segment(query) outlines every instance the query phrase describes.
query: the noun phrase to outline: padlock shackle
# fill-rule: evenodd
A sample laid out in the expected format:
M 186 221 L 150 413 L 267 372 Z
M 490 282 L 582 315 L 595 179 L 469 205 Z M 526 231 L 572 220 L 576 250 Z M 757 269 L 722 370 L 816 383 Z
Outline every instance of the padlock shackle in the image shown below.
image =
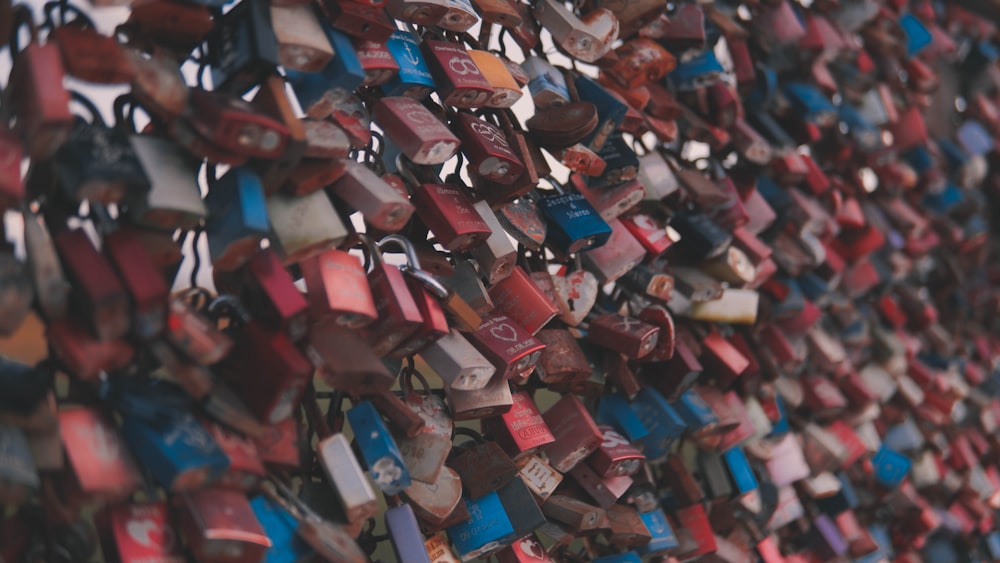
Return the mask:
M 473 439 L 478 444 L 482 444 L 487 442 L 484 436 L 480 433 L 470 428 L 455 425 L 452 436 L 452 442 L 458 436 L 465 436 Z
M 399 234 L 390 234 L 379 240 L 375 243 L 380 252 L 384 252 L 385 247 L 394 244 L 402 249 L 407 261 L 407 265 L 415 269 L 420 269 L 420 263 L 417 255 L 416 250 L 411 241 Z
M 89 123 L 95 124 L 104 127 L 108 127 L 101 112 L 94 102 L 89 98 L 78 91 L 71 89 L 66 89 L 70 96 L 71 102 L 75 102 L 87 109 L 90 114 L 91 119 Z
M 30 43 L 38 44 L 38 28 L 34 20 L 31 8 L 26 4 L 18 4 L 14 6 L 12 14 L 11 33 L 9 41 L 10 52 L 13 59 L 21 50 L 19 36 L 19 31 L 22 26 L 27 26 L 30 34 Z
M 412 378 L 416 377 L 421 384 L 425 396 L 431 394 L 431 387 L 426 379 L 415 367 L 415 363 L 412 356 L 407 356 L 406 362 L 400 375 L 400 384 L 404 394 L 415 392 L 412 382 Z
M 384 265 L 380 250 L 377 241 L 365 233 L 355 233 L 349 237 L 344 248 L 348 250 L 359 247 L 363 249 L 365 258 L 363 266 L 366 272 L 370 272 L 375 268 Z
M 47 29 L 51 29 L 72 24 L 77 25 L 81 24 L 85 27 L 96 29 L 96 26 L 92 19 L 80 8 L 72 4 L 65 0 L 54 0 L 45 3 L 43 6 L 43 13 L 45 18 L 40 28 Z M 54 9 L 59 8 L 59 23 L 57 27 L 54 17 Z M 68 14 L 73 14 L 74 18 L 71 21 L 66 19 Z

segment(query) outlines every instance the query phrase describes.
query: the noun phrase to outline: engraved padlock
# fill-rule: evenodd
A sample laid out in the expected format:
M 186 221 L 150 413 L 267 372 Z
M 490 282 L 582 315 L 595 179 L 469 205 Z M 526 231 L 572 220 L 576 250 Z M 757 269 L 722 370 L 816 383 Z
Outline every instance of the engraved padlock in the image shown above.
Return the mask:
M 550 0 L 544 0 L 533 7 L 533 13 L 540 25 L 551 33 L 555 42 L 573 57 L 585 62 L 592 63 L 604 56 L 618 37 L 619 25 L 617 18 L 610 10 L 598 8 L 589 12 L 582 18 L 578 17 L 561 3 Z

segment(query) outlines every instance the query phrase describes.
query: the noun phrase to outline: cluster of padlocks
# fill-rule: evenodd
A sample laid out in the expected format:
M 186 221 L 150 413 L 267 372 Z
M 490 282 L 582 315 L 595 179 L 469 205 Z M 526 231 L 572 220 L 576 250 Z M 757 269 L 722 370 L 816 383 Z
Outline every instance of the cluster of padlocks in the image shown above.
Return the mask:
M 1000 319 L 1000 273 L 989 220 L 999 218 L 1000 0 L 136 0 L 18 4 L 1 0 L 0 43 L 9 45 L 10 73 L 0 105 L 0 192 L 8 242 L 0 250 L 0 453 L 0 563 L 116 561 L 121 563 L 462 562 L 674 562 L 751 563 L 1000 561 Z

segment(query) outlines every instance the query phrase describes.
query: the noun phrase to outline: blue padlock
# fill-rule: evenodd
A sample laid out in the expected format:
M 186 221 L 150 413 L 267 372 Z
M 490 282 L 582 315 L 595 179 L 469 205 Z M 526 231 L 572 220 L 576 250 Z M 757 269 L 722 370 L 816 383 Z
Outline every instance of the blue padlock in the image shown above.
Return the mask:
M 834 124 L 838 117 L 837 107 L 818 89 L 811 85 L 799 82 L 788 82 L 783 85 L 783 91 L 794 111 L 802 116 L 808 121 L 813 123 L 820 127 L 825 128 Z
M 831 283 L 812 272 L 808 272 L 794 279 L 796 283 L 800 288 L 802 292 L 807 299 L 814 302 L 821 299 L 827 295 L 833 288 Z
M 605 556 L 593 559 L 593 563 L 641 563 L 642 560 L 638 554 L 632 551 L 628 552 Z
M 328 40 L 334 49 L 335 55 L 322 73 L 346 78 L 341 78 L 344 89 L 357 82 L 359 76 L 363 81 L 366 73 L 349 36 L 341 31 L 336 29 L 324 18 L 320 18 L 321 24 Z M 349 90 L 353 92 L 357 87 Z
M 122 425 L 122 434 L 131 451 L 161 486 L 172 492 L 194 490 L 219 478 L 229 467 L 229 458 L 207 430 L 188 412 L 178 412 L 175 417 L 163 424 L 156 424 L 140 416 L 125 416 Z
M 874 152 L 883 148 L 881 131 L 865 118 L 851 105 L 843 103 L 838 107 L 838 116 L 842 125 L 847 128 L 847 134 L 858 150 L 862 152 Z
M 621 134 L 616 131 L 612 133 L 608 140 L 597 154 L 605 161 L 606 166 L 601 175 L 587 178 L 587 186 L 593 188 L 604 188 L 617 185 L 635 178 L 638 173 L 639 164 L 638 157 L 629 143 L 624 140 Z
M 719 420 L 717 415 L 708 404 L 694 388 L 689 388 L 682 393 L 679 398 L 671 403 L 674 409 L 680 416 L 690 431 L 697 433 L 698 432 L 712 427 L 718 424 Z
M 953 208 L 964 201 L 965 196 L 960 188 L 949 182 L 944 187 L 944 189 L 937 193 L 931 192 L 926 193 L 921 201 L 922 206 L 937 213 L 944 215 L 948 214 Z
M 612 228 L 599 214 L 583 195 L 575 192 L 563 193 L 560 188 L 560 194 L 541 198 L 537 204 L 548 224 L 546 243 L 554 249 L 566 254 L 570 254 L 603 246 L 612 235 Z
M 354 405 L 347 413 L 347 417 L 364 460 L 374 482 L 385 494 L 398 494 L 411 485 L 411 479 L 399 449 L 374 405 L 368 401 L 363 401 Z
M 631 442 L 639 444 L 648 436 L 649 431 L 632 409 L 627 399 L 618 393 L 611 395 L 603 395 L 599 402 L 596 420 L 599 424 L 603 424 L 611 426 L 624 435 Z
M 790 278 L 781 276 L 776 276 L 776 281 L 778 281 L 786 287 L 788 291 L 786 297 L 780 302 L 774 304 L 773 313 L 774 318 L 778 319 L 792 317 L 801 312 L 805 308 L 806 299 L 797 282 L 794 278 Z
M 773 398 L 780 418 L 776 421 L 772 422 L 771 436 L 782 436 L 790 431 L 790 425 L 787 414 L 787 410 L 779 394 Z
M 711 48 L 707 49 L 690 58 L 678 63 L 676 67 L 668 75 L 669 80 L 676 90 L 681 91 L 695 90 L 709 86 L 720 80 L 724 69 Z
M 663 510 L 659 508 L 649 512 L 640 513 L 640 517 L 651 535 L 651 540 L 648 544 L 636 547 L 636 551 L 642 556 L 663 552 L 667 550 L 673 549 L 679 546 L 678 540 L 669 523 Z
M 932 34 L 920 20 L 910 12 L 906 12 L 899 17 L 898 22 L 906 37 L 906 42 L 907 56 L 912 57 L 916 55 L 926 47 L 932 43 L 933 39 Z
M 874 475 L 877 482 L 888 488 L 895 488 L 905 479 L 910 470 L 912 463 L 909 458 L 902 454 L 883 445 L 879 449 L 871 459 Z
M 421 100 L 435 88 L 435 83 L 421 52 L 417 41 L 413 34 L 406 31 L 396 30 L 386 42 L 386 46 L 400 68 L 395 76 L 381 87 L 386 96 L 405 96 Z
M 271 546 L 268 550 L 263 563 L 297 563 L 305 560 L 313 555 L 313 551 L 297 534 L 299 523 L 292 515 L 283 508 L 263 495 L 259 495 L 250 501 L 250 505 L 258 521 L 271 542 Z
M 385 523 L 397 561 L 411 563 L 432 563 L 425 547 L 419 524 L 412 508 L 409 504 L 401 504 L 401 505 L 390 508 L 384 514 Z
M 973 155 L 984 156 L 993 151 L 995 144 L 995 139 L 988 129 L 980 122 L 974 119 L 966 119 L 959 127 L 955 134 L 958 143 L 964 150 Z
M 534 55 L 529 57 L 520 65 L 529 78 L 528 88 L 537 109 L 542 110 L 568 103 L 571 99 L 564 75 L 554 66 L 544 59 Z
M 648 387 L 641 390 L 631 404 L 632 409 L 647 429 L 648 435 L 644 440 L 645 447 L 643 452 L 649 460 L 655 460 L 664 456 L 669 453 L 671 445 L 684 433 L 686 426 L 683 420 L 660 393 Z
M 346 35 L 335 29 L 325 21 L 320 21 L 329 41 L 335 47 L 335 56 L 320 72 L 308 73 L 286 69 L 286 77 L 302 109 L 307 116 L 316 119 L 327 118 L 334 110 L 336 105 L 349 97 L 361 84 L 366 76 L 352 44 Z
M 221 270 L 231 270 L 240 266 L 258 249 L 260 240 L 267 236 L 270 230 L 264 191 L 259 176 L 246 166 L 231 168 L 222 178 L 211 182 L 205 201 L 209 215 L 205 227 L 211 259 L 214 267 Z
M 605 88 L 589 77 L 581 74 L 576 76 L 574 81 L 580 100 L 592 103 L 596 107 L 598 115 L 598 124 L 594 131 L 585 137 L 580 143 L 595 151 L 599 151 L 604 145 L 610 136 L 622 123 L 628 110 L 628 106 L 610 93 Z
M 740 446 L 735 446 L 723 452 L 722 456 L 732 481 L 740 495 L 746 494 L 758 490 L 759 485 L 755 475 L 743 450 Z
M 463 562 L 488 554 L 516 539 L 513 527 L 496 492 L 491 492 L 474 500 L 463 498 L 470 515 L 469 519 L 447 528 L 447 533 Z

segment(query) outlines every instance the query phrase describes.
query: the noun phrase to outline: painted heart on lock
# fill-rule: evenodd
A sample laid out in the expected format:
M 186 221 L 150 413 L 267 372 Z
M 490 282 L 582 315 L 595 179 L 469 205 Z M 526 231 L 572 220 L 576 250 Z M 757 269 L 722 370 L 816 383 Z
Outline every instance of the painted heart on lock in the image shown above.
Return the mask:
M 413 506 L 420 516 L 436 524 L 444 521 L 455 509 L 462 498 L 462 483 L 457 473 L 449 467 L 443 467 L 435 481 L 430 483 L 414 480 L 410 487 L 404 490 L 403 495 Z
M 551 276 L 559 299 L 558 304 L 560 311 L 559 319 L 571 326 L 579 325 L 596 303 L 599 289 L 599 282 L 593 274 L 585 270 L 578 270 L 564 276 Z

